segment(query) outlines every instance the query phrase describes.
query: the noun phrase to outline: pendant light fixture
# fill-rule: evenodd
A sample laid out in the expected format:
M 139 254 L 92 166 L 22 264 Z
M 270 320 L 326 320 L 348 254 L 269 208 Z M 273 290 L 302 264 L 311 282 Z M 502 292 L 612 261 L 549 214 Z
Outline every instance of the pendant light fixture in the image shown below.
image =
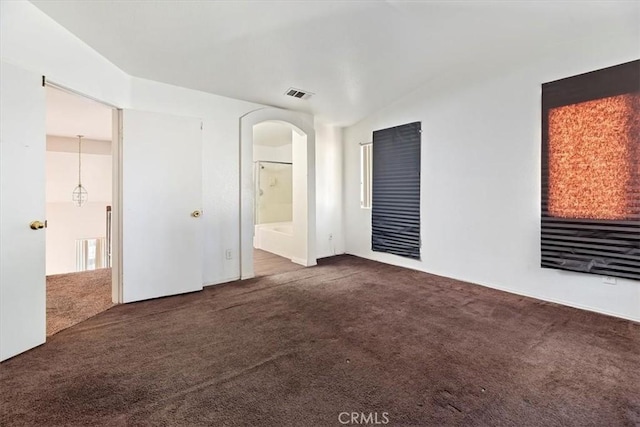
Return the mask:
M 88 194 L 86 190 L 82 185 L 81 180 L 81 165 L 82 167 L 81 158 L 82 155 L 81 150 L 81 146 L 83 135 L 78 135 L 78 185 L 74 189 L 72 193 L 72 200 L 76 207 L 81 207 L 85 204 L 88 199 Z

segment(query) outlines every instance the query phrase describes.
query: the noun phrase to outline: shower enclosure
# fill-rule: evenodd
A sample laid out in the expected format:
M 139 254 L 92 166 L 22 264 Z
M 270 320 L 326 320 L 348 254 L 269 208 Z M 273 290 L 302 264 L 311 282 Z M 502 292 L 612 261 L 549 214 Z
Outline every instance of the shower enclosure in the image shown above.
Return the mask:
M 292 218 L 292 163 L 285 163 L 262 161 L 258 161 L 256 164 L 255 182 L 256 186 L 255 211 L 255 224 L 261 224 L 270 223 L 291 222 Z
M 264 161 L 257 161 L 255 165 L 254 173 L 255 189 L 255 201 L 254 212 L 255 224 L 254 247 L 285 257 L 291 258 L 293 239 L 293 193 L 292 164 L 288 163 Z

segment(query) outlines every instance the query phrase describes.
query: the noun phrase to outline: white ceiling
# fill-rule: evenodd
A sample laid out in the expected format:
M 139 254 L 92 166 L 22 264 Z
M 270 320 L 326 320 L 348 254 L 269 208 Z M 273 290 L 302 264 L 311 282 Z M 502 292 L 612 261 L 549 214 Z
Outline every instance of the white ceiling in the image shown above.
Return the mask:
M 292 133 L 293 129 L 290 125 L 279 122 L 271 121 L 267 121 L 254 125 L 253 130 L 253 141 L 254 145 L 260 145 L 274 147 L 284 146 L 292 143 Z
M 84 135 L 87 139 L 102 140 L 112 140 L 112 109 L 92 100 L 58 90 L 47 86 L 46 91 L 46 129 L 47 135 L 74 137 L 78 135 Z
M 321 118 L 340 125 L 350 124 L 390 103 L 424 83 L 461 67 L 472 65 L 479 59 L 506 53 L 515 61 L 535 52 L 539 53 L 565 42 L 595 37 L 600 26 L 636 31 L 640 2 L 634 1 L 412 1 L 200 1 L 178 0 L 171 1 L 33 0 L 34 4 L 129 74 L 136 76 L 250 101 L 314 113 Z M 317 94 L 307 101 L 285 97 L 284 91 L 291 86 Z

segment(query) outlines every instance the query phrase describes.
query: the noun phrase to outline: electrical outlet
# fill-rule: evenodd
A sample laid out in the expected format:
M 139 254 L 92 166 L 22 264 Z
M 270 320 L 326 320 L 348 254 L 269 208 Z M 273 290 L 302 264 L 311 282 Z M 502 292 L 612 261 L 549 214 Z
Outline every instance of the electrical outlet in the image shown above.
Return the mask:
M 329 240 L 331 241 L 333 238 L 333 234 L 329 234 Z
M 227 249 L 225 252 L 225 257 L 227 260 L 231 260 L 232 258 L 232 251 L 231 249 Z
M 616 285 L 617 282 L 615 277 L 609 276 L 603 276 L 603 283 L 609 285 Z

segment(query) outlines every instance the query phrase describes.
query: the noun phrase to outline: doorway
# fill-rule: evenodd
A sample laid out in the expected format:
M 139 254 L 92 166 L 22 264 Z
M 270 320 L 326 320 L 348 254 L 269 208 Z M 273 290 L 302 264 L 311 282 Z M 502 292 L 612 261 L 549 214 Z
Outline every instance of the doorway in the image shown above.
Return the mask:
M 253 277 L 257 274 L 254 259 L 266 252 L 272 262 L 272 254 L 281 257 L 280 268 L 294 263 L 303 267 L 316 265 L 315 236 L 315 130 L 313 124 L 313 117 L 307 114 L 272 108 L 266 108 L 251 112 L 241 118 L 241 180 L 240 271 L 242 280 Z M 285 188 L 289 169 L 292 177 L 290 203 L 280 190 L 280 201 L 267 208 L 268 212 L 256 212 L 261 208 L 260 191 L 273 190 Z M 285 215 L 288 211 L 287 203 L 291 204 L 290 219 Z M 258 183 L 261 171 L 264 175 L 264 182 Z M 270 218 L 265 226 L 262 220 L 265 216 Z M 255 253 L 257 247 L 265 252 Z
M 47 85 L 46 90 L 46 280 L 46 335 L 50 336 L 110 308 L 113 304 L 112 294 L 113 290 L 111 251 L 113 244 L 111 228 L 111 218 L 113 199 L 112 183 L 113 179 L 112 131 L 113 108 L 89 99 Z
M 0 157 L 2 164 L 0 175 L 3 185 L 0 207 L 0 240 L 2 251 L 2 265 L 0 275 L 0 362 L 46 342 L 47 317 L 46 266 L 46 93 L 49 87 L 107 106 L 112 114 L 112 235 L 111 239 L 112 299 L 113 303 L 125 303 L 201 290 L 203 285 L 202 160 L 202 136 L 203 122 L 201 118 L 120 108 L 50 81 L 37 72 L 1 61 L 0 132 Z M 92 198 L 92 190 L 87 188 L 88 198 Z
M 304 258 L 304 249 L 301 242 L 306 234 L 306 223 L 298 224 L 302 219 L 300 215 L 304 210 L 306 188 L 297 188 L 303 184 L 307 163 L 298 161 L 294 163 L 294 157 L 300 157 L 299 151 L 301 147 L 293 147 L 293 128 L 290 124 L 273 121 L 264 121 L 253 126 L 254 204 L 254 272 L 256 276 L 265 276 L 300 269 L 301 265 L 294 260 Z

